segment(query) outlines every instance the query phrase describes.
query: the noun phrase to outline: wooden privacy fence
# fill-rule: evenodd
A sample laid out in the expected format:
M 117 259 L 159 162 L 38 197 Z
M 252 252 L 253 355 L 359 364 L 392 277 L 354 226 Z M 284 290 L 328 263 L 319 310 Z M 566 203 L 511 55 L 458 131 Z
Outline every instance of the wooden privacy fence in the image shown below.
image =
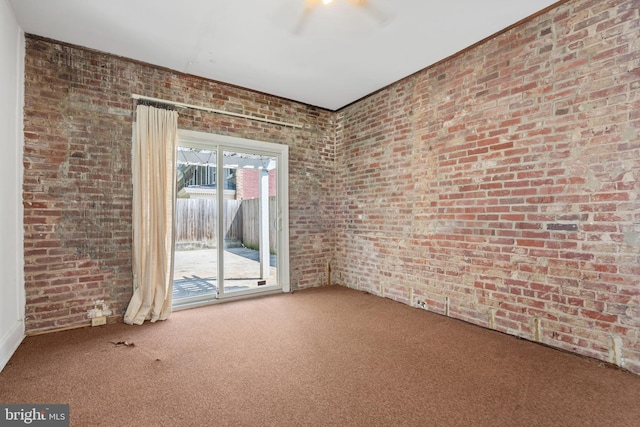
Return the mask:
M 175 235 L 177 244 L 197 243 L 202 246 L 215 247 L 216 241 L 216 228 L 217 208 L 216 199 L 177 199 L 175 210 Z M 234 245 L 242 244 L 248 247 L 259 248 L 259 222 L 258 199 L 249 199 L 247 200 L 225 200 L 223 212 L 225 228 L 225 244 Z M 270 251 L 275 253 L 276 245 L 276 237 L 275 228 L 277 211 L 275 197 L 269 197 L 269 221 Z
M 242 201 L 242 238 L 244 246 L 255 248 L 259 248 L 259 199 L 256 198 L 252 199 L 247 199 Z M 275 254 L 277 237 L 276 232 L 277 210 L 277 206 L 275 197 L 269 197 L 269 250 Z

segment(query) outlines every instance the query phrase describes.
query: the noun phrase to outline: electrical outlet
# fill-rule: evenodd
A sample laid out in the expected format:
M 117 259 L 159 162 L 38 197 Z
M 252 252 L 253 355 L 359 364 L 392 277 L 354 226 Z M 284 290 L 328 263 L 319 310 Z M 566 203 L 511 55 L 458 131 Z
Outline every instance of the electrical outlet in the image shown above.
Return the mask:
M 99 317 L 94 317 L 91 319 L 91 323 L 92 327 L 103 325 L 105 325 L 107 322 L 107 317 L 105 316 L 97 316 Z

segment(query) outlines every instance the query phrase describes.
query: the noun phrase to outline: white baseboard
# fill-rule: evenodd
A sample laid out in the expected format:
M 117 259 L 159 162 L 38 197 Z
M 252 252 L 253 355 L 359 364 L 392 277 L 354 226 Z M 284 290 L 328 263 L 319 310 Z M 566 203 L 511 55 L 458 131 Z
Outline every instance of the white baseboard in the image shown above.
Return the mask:
M 21 343 L 25 336 L 24 323 L 20 321 L 15 323 L 0 339 L 0 371 L 2 371 L 10 359 L 13 354 Z

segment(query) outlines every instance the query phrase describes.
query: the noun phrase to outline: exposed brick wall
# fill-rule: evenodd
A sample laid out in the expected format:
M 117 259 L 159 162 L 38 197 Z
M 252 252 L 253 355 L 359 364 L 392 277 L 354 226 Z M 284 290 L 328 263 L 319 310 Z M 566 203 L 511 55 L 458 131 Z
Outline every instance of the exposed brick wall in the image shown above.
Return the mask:
M 260 175 L 258 170 L 244 169 L 238 169 L 237 172 L 236 199 L 251 199 L 259 197 L 259 179 Z M 269 170 L 268 185 L 268 196 L 276 196 L 277 190 L 276 169 Z
M 294 289 L 322 284 L 333 249 L 333 201 L 330 187 L 335 151 L 333 114 L 323 110 L 234 87 L 35 37 L 27 37 L 26 55 L 24 184 L 25 236 L 26 326 L 28 333 L 88 324 L 87 313 L 97 299 L 103 299 L 120 316 L 131 297 L 131 134 L 134 103 L 130 97 L 132 93 L 195 104 L 305 125 L 303 129 L 296 129 L 199 111 L 179 109 L 179 128 L 286 144 L 290 146 L 290 166 L 291 282 Z
M 640 374 L 640 9 L 638 0 L 579 0 L 566 3 L 457 56 L 410 77 L 339 112 L 337 132 L 337 248 L 334 276 L 344 285 L 357 288 L 483 326 L 582 354 L 614 362 Z

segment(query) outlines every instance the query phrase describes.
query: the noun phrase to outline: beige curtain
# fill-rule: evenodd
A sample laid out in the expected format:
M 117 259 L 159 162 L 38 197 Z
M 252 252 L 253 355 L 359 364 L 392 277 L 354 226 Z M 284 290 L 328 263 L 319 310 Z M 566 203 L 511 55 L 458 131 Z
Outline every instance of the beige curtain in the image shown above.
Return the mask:
M 167 319 L 171 313 L 172 298 L 173 252 L 173 222 L 175 187 L 175 158 L 177 131 L 177 112 L 144 105 L 137 105 L 136 136 L 133 143 L 132 156 L 133 191 L 133 295 L 123 319 L 128 324 L 141 324 L 146 320 L 154 321 Z

